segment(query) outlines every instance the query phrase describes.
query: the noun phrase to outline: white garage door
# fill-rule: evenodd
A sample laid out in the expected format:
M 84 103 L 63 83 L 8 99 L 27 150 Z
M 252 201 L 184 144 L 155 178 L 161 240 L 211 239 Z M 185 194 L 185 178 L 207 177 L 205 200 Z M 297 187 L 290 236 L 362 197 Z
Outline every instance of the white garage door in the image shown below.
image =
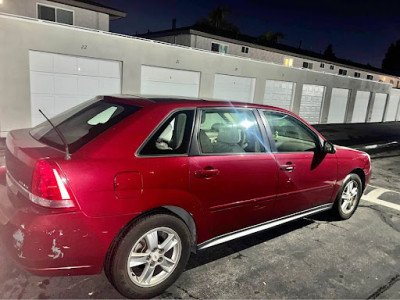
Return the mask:
M 372 112 L 370 117 L 369 122 L 382 122 L 386 104 L 387 96 L 387 94 L 380 93 L 376 93 L 375 96 L 375 100 L 372 108 Z
M 367 110 L 368 108 L 370 97 L 370 92 L 361 91 L 357 91 L 356 96 L 355 103 L 353 111 L 353 113 L 351 121 L 353 123 L 365 123 L 366 121 Z
M 44 121 L 44 117 L 39 113 L 38 109 L 41 109 L 49 118 L 98 95 L 105 94 L 116 94 L 121 93 L 121 62 L 115 61 L 95 59 L 56 54 L 34 51 L 29 51 L 30 67 L 31 109 L 32 127 Z
M 343 123 L 345 122 L 345 118 L 348 101 L 349 94 L 349 90 L 345 89 L 333 88 L 332 93 L 330 105 L 328 115 L 327 123 Z
M 323 100 L 325 88 L 324 86 L 314 85 L 307 85 L 303 85 L 301 100 L 301 103 L 299 115 L 305 120 L 311 124 L 316 124 L 320 122 L 320 118 L 321 108 Z
M 253 102 L 255 85 L 255 78 L 243 77 L 233 76 L 220 74 L 216 74 L 214 82 L 214 91 L 213 95 L 214 99 L 233 101 L 249 102 Z
M 199 93 L 200 77 L 200 72 L 173 69 L 149 66 L 141 66 L 141 94 L 154 95 L 180 96 L 193 97 L 198 97 Z
M 392 90 L 392 92 L 390 96 L 386 112 L 385 121 L 395 121 L 396 119 L 399 105 L 400 95 L 399 93 L 395 92 L 395 90 Z
M 291 82 L 280 81 L 272 80 L 266 80 L 263 104 L 279 107 L 284 109 L 291 110 L 294 95 L 295 87 L 295 83 Z

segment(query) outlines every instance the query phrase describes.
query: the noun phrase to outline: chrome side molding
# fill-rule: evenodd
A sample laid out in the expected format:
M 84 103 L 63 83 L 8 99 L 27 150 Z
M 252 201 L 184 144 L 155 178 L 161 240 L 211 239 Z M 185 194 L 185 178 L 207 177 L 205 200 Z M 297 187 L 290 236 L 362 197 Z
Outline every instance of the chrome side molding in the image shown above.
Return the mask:
M 321 212 L 326 211 L 332 208 L 333 203 L 330 203 L 319 206 L 303 211 L 293 214 L 276 219 L 242 229 L 229 233 L 213 238 L 198 245 L 197 248 L 199 250 L 205 249 L 219 244 L 239 238 L 248 235 L 261 231 L 275 227 L 289 222 Z

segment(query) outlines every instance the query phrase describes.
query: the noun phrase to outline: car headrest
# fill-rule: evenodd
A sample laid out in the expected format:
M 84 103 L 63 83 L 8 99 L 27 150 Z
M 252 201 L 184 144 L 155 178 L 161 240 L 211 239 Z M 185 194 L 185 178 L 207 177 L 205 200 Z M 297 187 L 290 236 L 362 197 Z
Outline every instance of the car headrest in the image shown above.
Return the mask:
M 219 129 L 219 133 L 217 138 L 217 142 L 221 142 L 229 144 L 234 144 L 239 142 L 240 140 L 240 133 L 238 128 L 234 127 L 222 127 Z
M 215 123 L 211 126 L 211 130 L 214 131 L 218 132 L 220 129 L 220 128 L 224 126 L 222 123 Z

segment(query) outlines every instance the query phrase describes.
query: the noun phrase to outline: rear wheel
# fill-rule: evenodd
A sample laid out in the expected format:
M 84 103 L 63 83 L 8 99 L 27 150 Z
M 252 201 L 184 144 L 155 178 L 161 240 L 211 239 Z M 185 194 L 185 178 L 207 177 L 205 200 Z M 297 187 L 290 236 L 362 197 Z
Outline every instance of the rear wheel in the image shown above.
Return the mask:
M 149 298 L 158 295 L 171 285 L 180 275 L 183 271 L 190 255 L 190 233 L 184 222 L 178 218 L 174 216 L 166 214 L 149 215 L 133 223 L 117 244 L 106 264 L 106 272 L 111 282 L 120 293 L 125 296 L 131 298 Z
M 351 217 L 354 213 L 358 206 L 360 199 L 362 195 L 362 183 L 360 178 L 358 175 L 351 173 L 346 177 L 338 194 L 335 203 L 333 207 L 333 212 L 336 217 L 340 219 L 347 219 Z

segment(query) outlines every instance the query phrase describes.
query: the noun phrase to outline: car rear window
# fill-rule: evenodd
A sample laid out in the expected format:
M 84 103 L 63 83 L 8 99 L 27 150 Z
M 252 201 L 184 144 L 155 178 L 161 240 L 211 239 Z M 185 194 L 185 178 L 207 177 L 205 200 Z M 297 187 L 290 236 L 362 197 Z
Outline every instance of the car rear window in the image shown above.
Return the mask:
M 97 97 L 93 99 L 75 107 L 65 112 L 50 119 L 55 126 L 59 129 L 64 136 L 69 146 L 70 153 L 73 153 L 96 137 L 122 120 L 127 117 L 138 111 L 141 107 L 128 104 L 122 98 L 119 102 L 117 98 L 107 98 Z M 48 121 L 46 121 L 33 128 L 30 132 L 35 139 L 43 143 L 63 151 L 65 147 L 62 141 Z

